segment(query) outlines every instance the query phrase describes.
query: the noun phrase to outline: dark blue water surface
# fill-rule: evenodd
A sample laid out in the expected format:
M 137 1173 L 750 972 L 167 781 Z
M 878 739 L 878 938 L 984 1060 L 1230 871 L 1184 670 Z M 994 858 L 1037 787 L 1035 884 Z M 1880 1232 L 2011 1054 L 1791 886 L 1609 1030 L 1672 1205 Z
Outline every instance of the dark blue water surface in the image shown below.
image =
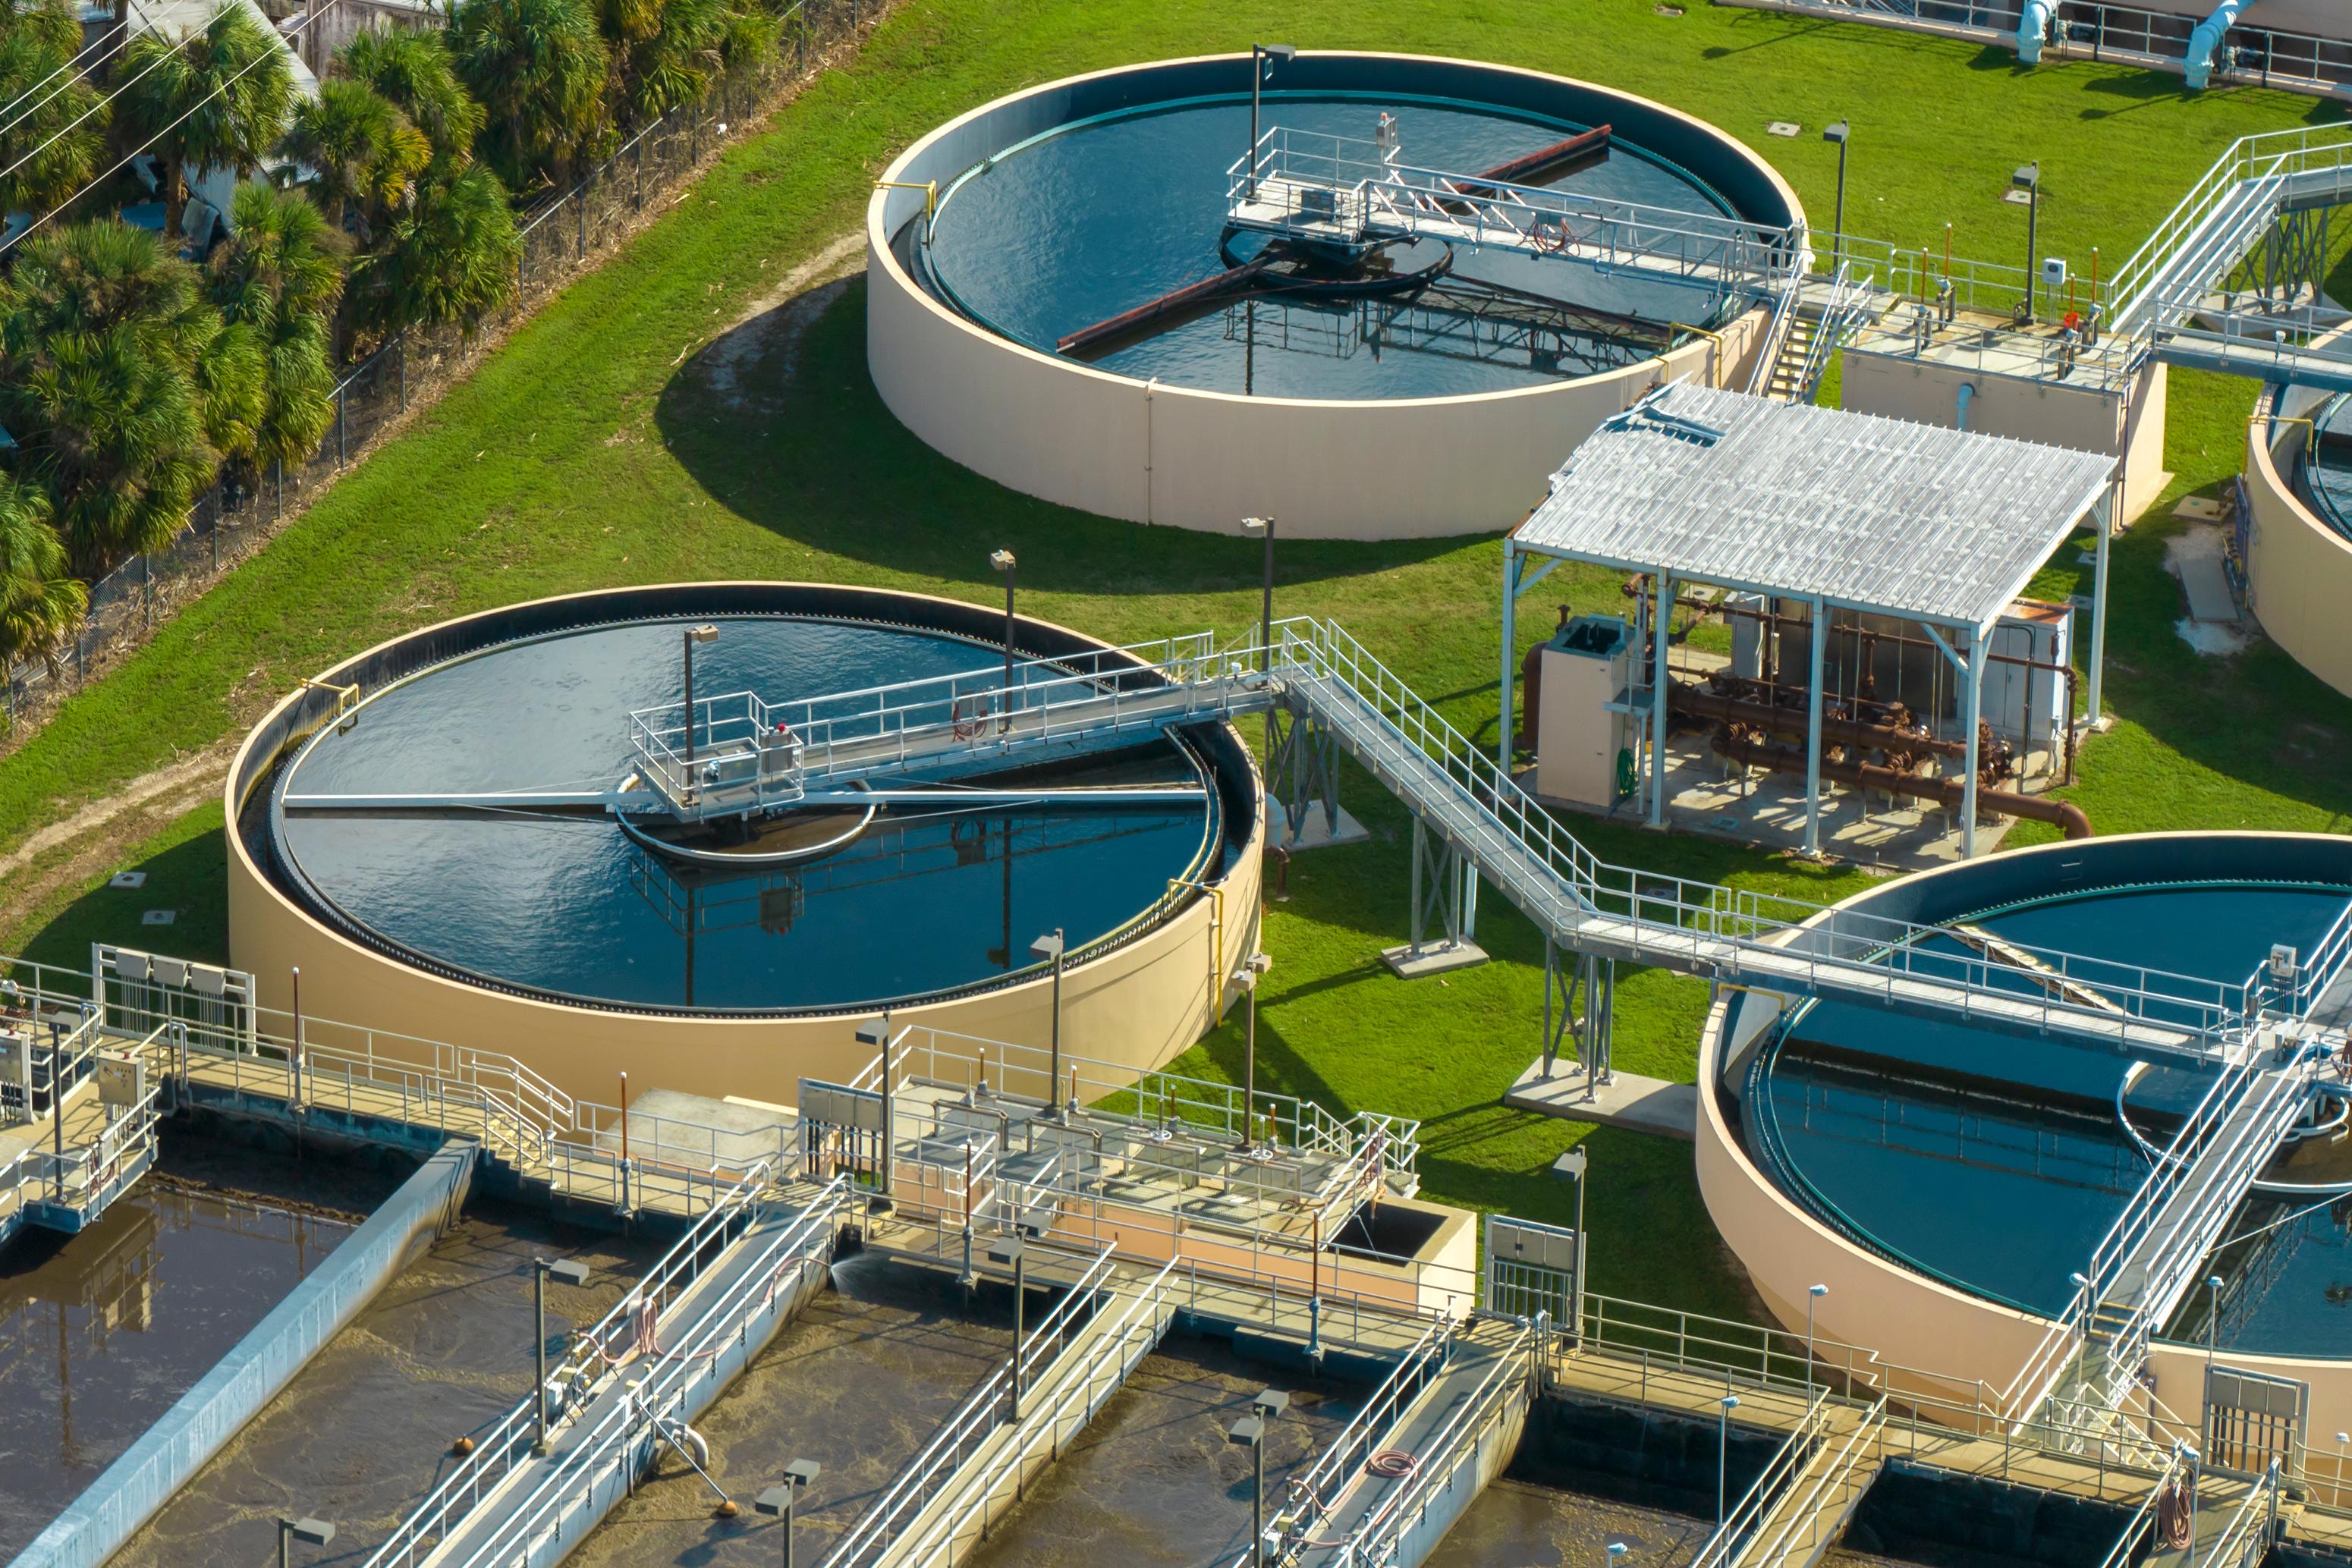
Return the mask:
M 787 870 L 734 872 L 688 867 L 634 844 L 608 819 L 530 812 L 279 814 L 285 842 L 302 877 L 347 917 L 395 944 L 474 975 L 530 989 L 623 1004 L 743 1010 L 845 1006 L 959 988 L 1027 967 L 1031 940 L 1059 925 L 1074 949 L 1136 919 L 1213 848 L 1217 824 L 1208 805 L 1112 808 L 1043 807 L 963 813 L 887 812 L 849 845 Z M 278 789 L 319 793 L 610 788 L 629 769 L 626 714 L 681 696 L 680 622 L 613 625 L 504 646 L 431 669 L 370 699 L 349 731 L 328 731 L 282 776 Z M 988 647 L 926 632 L 793 617 L 722 619 L 719 641 L 697 650 L 698 696 L 750 689 L 776 701 L 983 667 L 1002 655 Z M 1171 744 L 1084 775 L 1197 783 L 1202 768 Z
M 947 294 L 967 313 L 1018 342 L 1051 353 L 1061 337 L 1224 269 L 1219 253 L 1229 169 L 1249 143 L 1249 102 L 1240 99 L 1196 101 L 1081 123 L 1001 153 L 950 186 L 940 205 L 928 263 Z M 1223 307 L 1091 361 L 1108 371 L 1204 389 L 1283 397 L 1369 399 L 1454 395 L 1543 384 L 1591 369 L 1573 356 L 1557 364 L 1486 354 L 1470 323 L 1430 318 L 1393 325 L 1378 346 L 1364 337 L 1384 308 L 1377 304 L 1315 307 L 1265 300 Z M 1587 128 L 1442 101 L 1267 94 L 1261 126 L 1370 141 L 1381 111 L 1397 115 L 1405 164 L 1474 174 Z M 1709 324 L 1706 296 L 1685 287 L 1496 249 L 1456 253 L 1454 276 L 1652 321 Z M 1604 162 L 1554 183 L 1552 186 L 1706 214 L 1730 210 L 1698 177 L 1621 142 Z M 1413 349 L 1414 322 L 1444 335 Z M 1234 249 L 1248 255 L 1255 241 L 1242 235 Z
M 2322 451 L 2308 444 L 2300 469 L 2304 488 L 2313 503 L 2315 512 L 2339 533 L 2352 538 L 2352 462 L 2337 453 Z M 2315 414 L 2315 436 L 2321 432 L 2352 435 L 2352 397 L 2339 395 L 2324 403 Z
M 1960 1288 L 2038 1312 L 2061 1311 L 2092 1250 L 2147 1176 L 2149 1164 L 2116 1121 L 2112 1103 L 2131 1061 L 2113 1052 L 1838 1005 L 1817 1005 L 1801 1013 L 1757 1072 L 1748 1110 L 1763 1154 L 1794 1192 L 1858 1240 Z M 2107 890 L 2053 898 L 1965 918 L 2018 944 L 2115 964 L 2076 972 L 2121 979 L 2130 965 L 2231 985 L 2243 978 L 2276 941 L 2306 951 L 2346 906 L 2344 889 L 2235 883 Z M 2237 1290 L 2221 1322 L 2221 1344 L 2272 1353 L 2352 1354 L 2341 1334 L 2351 1297 L 2341 1221 L 2323 1207 L 2262 1248 L 2225 1248 L 2221 1262 Z M 2163 1143 L 2169 1119 L 2201 1095 L 2209 1081 L 2194 1071 L 2158 1069 L 2141 1075 L 2128 1099 L 2137 1124 Z M 2229 1235 L 2243 1236 L 2286 1210 L 2257 1198 L 2232 1223 Z M 2193 992 L 2192 980 L 2152 977 L 2152 988 Z M 2203 1336 L 2202 1296 L 2189 1304 L 2198 1314 L 2194 1337 Z

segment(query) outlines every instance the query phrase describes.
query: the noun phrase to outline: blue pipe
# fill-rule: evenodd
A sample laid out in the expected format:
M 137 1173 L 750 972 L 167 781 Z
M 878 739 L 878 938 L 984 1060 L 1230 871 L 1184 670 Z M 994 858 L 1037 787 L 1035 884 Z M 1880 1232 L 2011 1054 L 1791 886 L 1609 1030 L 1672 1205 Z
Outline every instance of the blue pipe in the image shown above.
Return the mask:
M 1957 428 L 1963 433 L 1969 430 L 1968 415 L 1970 402 L 1977 390 L 1973 383 L 1962 383 L 1956 391 L 1956 408 Z
M 2021 8 L 2017 35 L 2017 55 L 2021 63 L 2031 65 L 2040 61 L 2044 37 L 2053 10 L 2054 0 L 2026 0 Z
M 2214 11 L 2194 29 L 2189 39 L 2185 62 L 2186 83 L 2191 89 L 2202 89 L 2208 85 L 2216 57 L 2229 28 L 2235 24 L 2245 0 L 2221 0 Z

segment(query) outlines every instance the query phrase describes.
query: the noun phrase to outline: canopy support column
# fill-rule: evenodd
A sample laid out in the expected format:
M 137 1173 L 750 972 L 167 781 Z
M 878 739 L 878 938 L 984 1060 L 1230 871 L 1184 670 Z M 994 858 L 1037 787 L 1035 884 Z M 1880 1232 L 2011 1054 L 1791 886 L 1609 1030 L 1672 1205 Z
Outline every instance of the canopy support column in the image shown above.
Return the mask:
M 1514 727 L 1513 723 L 1516 628 L 1516 600 L 1517 596 L 1519 560 L 1511 538 L 1507 535 L 1503 542 L 1503 589 L 1501 609 L 1501 645 L 1499 679 L 1500 717 L 1496 753 L 1498 770 L 1507 779 L 1510 775 L 1513 758 Z
M 1806 824 L 1804 854 L 1816 857 L 1820 852 L 1820 805 L 1822 734 L 1823 715 L 1822 691 L 1829 630 L 1825 602 L 1818 597 L 1811 601 L 1810 631 L 1810 670 L 1808 697 L 1808 732 L 1806 784 Z
M 1654 610 L 1652 619 L 1652 633 L 1654 646 L 1651 724 L 1652 801 L 1649 821 L 1652 827 L 1664 826 L 1667 792 L 1666 737 L 1669 677 L 1668 662 L 1674 590 L 1673 574 L 1662 570 L 1653 574 Z
M 1976 849 L 1979 757 L 1979 725 L 1981 703 L 1981 685 L 1990 644 L 1985 628 L 1978 627 L 1969 630 L 1967 664 L 1963 693 L 1964 706 L 1963 721 L 1966 753 L 1963 793 L 1962 858 L 1973 858 Z
M 2088 661 L 2087 718 L 2095 726 L 2102 715 L 2104 650 L 2106 626 L 2110 548 L 2118 489 L 2111 486 L 2094 507 L 2096 536 L 2091 644 Z

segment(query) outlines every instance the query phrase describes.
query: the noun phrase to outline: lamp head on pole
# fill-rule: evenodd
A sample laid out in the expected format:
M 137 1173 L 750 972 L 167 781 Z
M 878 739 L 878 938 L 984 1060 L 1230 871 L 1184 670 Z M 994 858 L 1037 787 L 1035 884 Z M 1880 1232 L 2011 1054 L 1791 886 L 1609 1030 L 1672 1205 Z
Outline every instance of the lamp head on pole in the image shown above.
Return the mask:
M 1829 1292 L 1829 1289 L 1825 1283 L 1816 1283 L 1810 1286 L 1808 1291 L 1810 1297 L 1816 1300 L 1826 1296 Z
M 1842 120 L 1824 127 L 1822 137 L 1824 141 L 1843 146 L 1847 142 L 1850 131 L 1850 121 Z
M 1228 1431 L 1228 1442 L 1235 1446 L 1255 1448 L 1262 1442 L 1265 1432 L 1265 1424 L 1262 1418 L 1254 1416 L 1244 1417 L 1234 1423 Z
M 586 1264 L 576 1260 L 536 1260 L 538 1268 L 550 1278 L 577 1288 L 584 1288 L 589 1282 L 591 1271 Z
M 1000 572 L 1010 572 L 1015 569 L 1016 558 L 1010 549 L 999 549 L 990 554 L 989 563 L 992 569 Z
M 1727 1413 L 1739 1406 L 1741 1400 L 1737 1395 L 1727 1395 L 1721 1397 L 1720 1403 L 1722 1409 Z
M 1241 521 L 1241 527 L 1245 533 L 1255 535 L 1269 535 L 1273 530 L 1275 519 L 1269 516 L 1252 516 L 1244 517 Z
M 719 633 L 717 625 L 706 623 L 687 629 L 685 635 L 687 642 L 693 643 L 709 643 L 718 640 Z
M 879 1020 L 859 1026 L 855 1032 L 855 1040 L 859 1044 L 877 1051 L 889 1041 L 887 1026 Z
M 1022 1239 L 1016 1235 L 1003 1238 L 990 1244 L 986 1255 L 989 1260 L 1001 1266 L 1011 1267 L 1022 1260 L 1025 1250 Z
M 1058 929 L 1037 937 L 1031 946 L 1030 956 L 1038 962 L 1052 962 L 1060 958 L 1065 951 L 1066 945 L 1063 932 Z
M 2037 193 L 2040 176 L 2039 160 L 2014 169 L 2012 175 L 2012 185 L 2016 188 Z
M 1271 1388 L 1261 1390 L 1252 1400 L 1252 1412 L 1263 1419 L 1269 1420 L 1279 1416 L 1286 1411 L 1291 1402 L 1291 1394 Z
M 280 1519 L 277 1521 L 279 1529 L 306 1544 L 321 1545 L 331 1543 L 336 1535 L 336 1527 L 332 1522 L 312 1517 L 298 1519 Z
M 1297 52 L 1296 47 L 1284 44 L 1253 44 L 1253 52 L 1261 60 L 1260 68 L 1270 78 L 1272 65 L 1277 61 L 1286 64 L 1295 58 Z

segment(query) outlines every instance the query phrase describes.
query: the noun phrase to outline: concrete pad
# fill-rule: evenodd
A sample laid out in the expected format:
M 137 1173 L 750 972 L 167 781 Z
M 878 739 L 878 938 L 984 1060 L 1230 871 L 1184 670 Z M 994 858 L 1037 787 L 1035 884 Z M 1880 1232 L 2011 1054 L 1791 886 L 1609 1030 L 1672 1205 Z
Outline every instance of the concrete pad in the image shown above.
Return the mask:
M 1408 945 L 1382 949 L 1381 960 L 1402 979 L 1416 979 L 1486 964 L 1489 955 L 1472 942 L 1451 945 L 1440 944 L 1425 945 L 1417 952 Z
M 2200 555 L 2184 559 L 2179 562 L 2191 619 L 2206 622 L 2235 622 L 2239 617 L 2221 559 Z
M 2215 522 L 2220 520 L 2223 512 L 2221 503 L 2215 497 L 2189 496 L 2179 502 L 2173 510 L 2174 517 L 2195 522 Z
M 1371 837 L 1368 830 L 1341 807 L 1336 812 L 1337 827 L 1328 823 L 1320 802 L 1309 805 L 1296 833 L 1282 833 L 1278 817 L 1274 839 L 1284 848 L 1293 852 L 1363 841 Z
M 1542 1077 L 1543 1060 L 1538 1056 L 1504 1095 L 1505 1105 L 1566 1119 L 1605 1124 L 1688 1141 L 1695 1141 L 1698 1093 L 1694 1084 L 1664 1081 L 1620 1071 L 1596 1088 L 1588 1084 L 1583 1065 L 1563 1059 L 1556 1062 L 1551 1078 Z

